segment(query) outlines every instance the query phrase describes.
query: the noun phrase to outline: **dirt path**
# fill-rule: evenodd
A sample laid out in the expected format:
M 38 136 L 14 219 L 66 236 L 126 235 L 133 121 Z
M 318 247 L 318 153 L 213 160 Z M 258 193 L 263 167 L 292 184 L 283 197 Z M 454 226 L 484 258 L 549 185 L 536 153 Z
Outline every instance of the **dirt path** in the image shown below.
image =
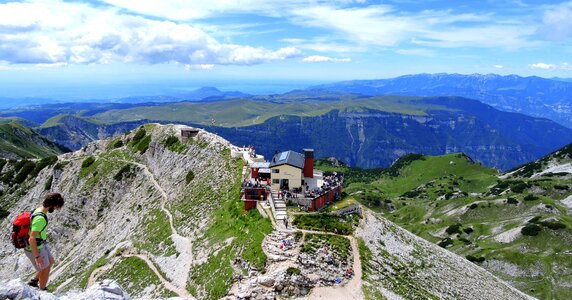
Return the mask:
M 115 262 L 110 262 L 105 265 L 94 270 L 90 275 L 86 288 L 88 288 L 92 286 L 96 281 L 99 275 L 103 274 L 105 271 L 109 270 L 114 266 Z
M 143 260 L 153 272 L 159 279 L 163 286 L 165 288 L 177 294 L 179 297 L 187 299 L 196 299 L 191 295 L 184 289 L 178 287 L 166 280 L 156 267 L 154 263 L 150 260 L 148 256 L 141 254 L 122 254 L 121 257 L 136 257 Z M 95 283 L 99 276 L 112 268 L 118 260 L 114 259 L 116 260 L 111 261 L 105 265 L 94 270 L 91 274 L 86 287 L 90 287 Z
M 162 197 L 161 205 L 161 209 L 167 216 L 172 233 L 171 238 L 176 248 L 176 250 L 179 254 L 177 258 L 176 270 L 171 273 L 176 275 L 173 281 L 178 287 L 184 289 L 188 280 L 189 273 L 194 260 L 192 252 L 192 244 L 191 240 L 178 234 L 178 233 L 174 225 L 173 217 L 170 211 L 165 207 L 169 196 L 167 194 L 157 181 L 146 165 L 136 162 L 124 161 L 124 162 L 133 164 L 141 168 L 146 177 L 148 177 L 155 187 L 157 191 L 159 191 Z
M 170 282 L 165 279 L 157 269 L 151 260 L 145 255 L 132 255 L 126 254 L 128 255 L 124 255 L 124 257 L 137 257 L 145 261 L 149 267 L 156 275 L 159 279 L 164 287 L 169 290 L 175 293 L 180 297 L 188 299 L 195 299 L 190 293 L 183 288 L 180 288 L 176 286 Z

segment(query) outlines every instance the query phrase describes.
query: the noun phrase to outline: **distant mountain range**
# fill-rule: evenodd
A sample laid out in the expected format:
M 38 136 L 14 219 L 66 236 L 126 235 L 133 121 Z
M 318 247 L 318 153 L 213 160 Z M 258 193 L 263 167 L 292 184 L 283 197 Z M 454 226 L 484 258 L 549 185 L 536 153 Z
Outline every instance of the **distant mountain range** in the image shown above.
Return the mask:
M 503 169 L 509 169 L 542 156 L 572 141 L 572 130 L 548 120 L 535 118 L 519 114 L 499 111 L 478 101 L 455 97 L 433 97 L 410 101 L 420 107 L 426 105 L 441 106 L 441 109 L 428 109 L 425 115 L 414 115 L 384 112 L 378 109 L 356 109 L 334 110 L 320 116 L 277 116 L 257 125 L 229 128 L 210 126 L 204 127 L 239 145 L 258 144 L 257 151 L 266 156 L 272 155 L 276 150 L 297 149 L 312 147 L 316 149 L 316 157 L 336 157 L 354 166 L 366 168 L 389 166 L 396 158 L 408 153 L 419 153 L 433 155 L 456 152 L 464 152 L 487 165 Z
M 339 82 L 315 86 L 308 88 L 309 91 L 329 91 L 344 92 L 368 95 L 387 95 L 385 94 L 416 96 L 456 96 L 479 100 L 501 110 L 522 113 L 538 117 L 548 118 L 566 126 L 572 128 L 572 83 L 565 79 L 554 80 L 537 77 L 522 77 L 514 75 L 504 76 L 492 74 L 485 75 L 477 74 L 470 75 L 452 74 L 419 74 L 417 75 L 408 75 L 390 79 L 370 80 L 358 80 Z
M 505 170 L 536 159 L 572 141 L 572 130 L 549 120 L 501 111 L 475 100 L 459 97 L 381 96 L 373 95 L 380 93 L 444 93 L 448 90 L 456 90 L 460 93 L 471 93 L 479 84 L 483 95 L 495 94 L 504 101 L 523 102 L 512 99 L 518 95 L 546 89 L 544 94 L 553 96 L 561 92 L 563 98 L 567 97 L 566 91 L 572 83 L 529 77 L 486 75 L 475 75 L 421 74 L 386 80 L 356 81 L 324 85 L 304 90 L 295 90 L 284 94 L 230 98 L 215 96 L 225 92 L 212 88 L 205 88 L 194 91 L 204 100 L 157 103 L 89 103 L 55 104 L 4 111 L 0 116 L 21 118 L 45 136 L 73 150 L 79 149 L 92 140 L 106 138 L 132 129 L 146 122 L 187 124 L 207 128 L 240 145 L 256 144 L 259 152 L 267 156 L 272 155 L 275 151 L 308 147 L 316 148 L 316 157 L 337 157 L 353 166 L 368 168 L 388 166 L 401 155 L 412 152 L 430 155 L 436 155 L 454 152 L 464 152 L 488 166 Z M 528 97 L 530 107 L 537 107 L 539 95 Z M 500 95 L 511 91 L 507 97 Z

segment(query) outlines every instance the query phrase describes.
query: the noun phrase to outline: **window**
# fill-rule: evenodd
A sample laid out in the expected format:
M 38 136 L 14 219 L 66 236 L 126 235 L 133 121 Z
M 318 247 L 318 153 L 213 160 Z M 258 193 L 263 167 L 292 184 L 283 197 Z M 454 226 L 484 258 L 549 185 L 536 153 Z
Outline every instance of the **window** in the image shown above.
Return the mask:
M 272 182 L 274 184 L 279 184 L 279 179 L 273 179 Z
M 278 169 L 272 169 L 272 173 L 279 173 L 280 170 Z

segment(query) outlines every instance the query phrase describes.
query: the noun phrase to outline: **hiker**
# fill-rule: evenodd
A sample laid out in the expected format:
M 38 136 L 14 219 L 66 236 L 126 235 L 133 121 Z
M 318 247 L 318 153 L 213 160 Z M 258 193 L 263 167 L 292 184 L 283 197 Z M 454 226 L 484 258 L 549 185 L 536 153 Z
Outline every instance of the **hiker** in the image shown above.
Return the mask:
M 286 218 L 284 218 L 284 224 L 287 229 L 288 227 L 288 219 Z
M 25 249 L 25 253 L 32 263 L 37 272 L 34 277 L 27 283 L 31 286 L 40 288 L 40 290 L 47 290 L 47 284 L 51 267 L 54 263 L 54 258 L 46 241 L 47 237 L 47 229 L 48 219 L 46 213 L 51 213 L 56 209 L 60 209 L 64 204 L 64 198 L 58 193 L 48 193 L 44 199 L 42 207 L 37 208 L 33 213 L 30 228 L 29 240 L 28 241 L 29 245 Z

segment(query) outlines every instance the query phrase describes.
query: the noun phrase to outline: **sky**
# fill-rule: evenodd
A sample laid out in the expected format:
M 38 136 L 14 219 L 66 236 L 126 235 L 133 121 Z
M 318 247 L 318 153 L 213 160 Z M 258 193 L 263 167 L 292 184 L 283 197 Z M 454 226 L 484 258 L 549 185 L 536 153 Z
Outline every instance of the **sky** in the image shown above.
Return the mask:
M 472 73 L 572 78 L 572 1 L 514 0 L 499 1 L 479 0 L 464 1 L 416 0 L 369 1 L 365 0 L 294 1 L 278 0 L 99 0 L 36 0 L 32 1 L 0 1 L 0 97 L 115 97 L 139 94 L 161 94 L 169 91 L 209 86 L 260 93 L 282 91 L 314 84 L 343 80 L 387 78 L 416 73 Z

